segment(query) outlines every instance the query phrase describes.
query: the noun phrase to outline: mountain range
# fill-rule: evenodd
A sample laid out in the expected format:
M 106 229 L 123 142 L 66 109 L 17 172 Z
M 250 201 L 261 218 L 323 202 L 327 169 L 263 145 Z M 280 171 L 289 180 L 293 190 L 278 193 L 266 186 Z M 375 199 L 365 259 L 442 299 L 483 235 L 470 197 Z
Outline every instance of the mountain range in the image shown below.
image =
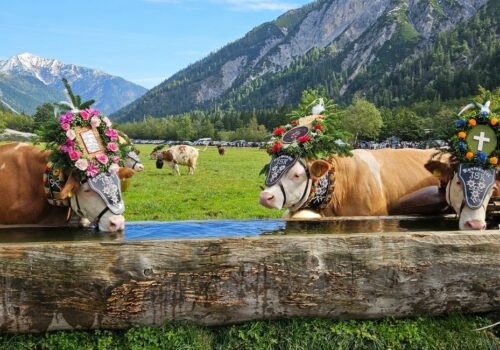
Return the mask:
M 485 54 L 491 64 L 499 51 L 498 0 L 318 0 L 299 9 L 290 11 L 275 20 L 256 27 L 242 38 L 177 73 L 113 115 L 120 120 L 135 120 L 147 115 L 158 117 L 187 112 L 195 109 L 208 110 L 215 108 L 245 110 L 277 108 L 297 103 L 303 89 L 320 87 L 337 101 L 348 101 L 359 94 L 371 97 L 379 104 L 395 104 L 407 100 L 401 91 L 412 93 L 411 89 L 399 89 L 409 82 L 425 90 L 429 85 L 436 90 L 426 90 L 426 97 L 439 98 L 440 92 L 427 68 L 418 58 L 427 57 L 426 64 L 435 68 L 434 74 L 444 74 L 446 63 L 454 75 L 456 68 L 474 70 Z M 439 61 L 440 67 L 434 67 L 432 61 L 439 50 L 444 58 Z M 481 38 L 470 38 L 468 28 Z M 482 79 L 474 77 L 475 89 Z M 405 67 L 410 67 L 415 71 L 407 72 Z M 423 93 L 411 99 L 423 98 Z M 460 52 L 465 42 L 467 48 Z M 464 68 L 463 59 L 469 63 Z M 376 92 L 384 90 L 383 96 Z M 457 41 L 446 40 L 447 36 Z M 463 26 L 466 30 L 458 33 Z M 479 23 L 486 19 L 490 22 Z
M 0 61 L 0 101 L 10 109 L 29 114 L 33 114 L 37 106 L 46 102 L 58 102 L 66 99 L 64 92 L 64 87 L 61 80 L 64 76 L 69 82 L 75 93 L 81 95 L 84 100 L 96 99 L 95 107 L 107 114 L 111 113 L 130 103 L 145 93 L 147 89 L 119 77 L 108 74 L 101 71 L 71 64 L 66 64 L 54 59 L 49 59 L 28 53 L 24 53 L 10 57 L 4 61 Z

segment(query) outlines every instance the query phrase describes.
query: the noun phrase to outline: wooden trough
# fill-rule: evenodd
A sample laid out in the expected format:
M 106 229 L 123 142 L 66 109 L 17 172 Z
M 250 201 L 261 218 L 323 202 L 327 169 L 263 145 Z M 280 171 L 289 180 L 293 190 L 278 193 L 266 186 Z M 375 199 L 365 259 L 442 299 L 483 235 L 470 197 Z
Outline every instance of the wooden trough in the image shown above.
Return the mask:
M 299 316 L 370 319 L 387 316 L 402 317 L 420 315 L 436 315 L 454 312 L 483 312 L 500 310 L 500 230 L 477 232 L 439 232 L 360 234 L 336 234 L 305 236 L 262 236 L 249 238 L 90 242 L 26 243 L 0 244 L 0 325 L 3 332 L 33 332 L 70 329 L 124 329 L 136 324 L 157 325 L 170 320 L 186 320 L 205 325 L 220 325 L 260 319 L 274 319 Z

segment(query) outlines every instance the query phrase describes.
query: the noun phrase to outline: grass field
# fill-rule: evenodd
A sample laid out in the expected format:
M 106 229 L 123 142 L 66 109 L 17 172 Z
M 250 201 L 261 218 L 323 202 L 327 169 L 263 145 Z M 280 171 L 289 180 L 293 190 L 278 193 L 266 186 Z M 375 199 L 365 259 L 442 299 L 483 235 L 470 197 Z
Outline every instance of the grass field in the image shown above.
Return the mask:
M 132 178 L 130 187 L 124 194 L 126 206 L 126 219 L 130 221 L 145 220 L 170 221 L 182 220 L 272 218 L 280 217 L 282 212 L 264 208 L 258 204 L 259 186 L 264 185 L 264 176 L 259 176 L 260 169 L 271 160 L 264 150 L 250 148 L 228 148 L 225 156 L 219 156 L 216 148 L 210 147 L 204 152 L 200 152 L 197 169 L 194 176 L 187 176 L 188 170 L 186 166 L 181 166 L 181 176 L 173 176 L 169 167 L 165 164 L 163 169 L 157 169 L 153 160 L 149 160 L 148 156 L 154 147 L 149 145 L 139 145 L 141 159 L 146 167 L 145 171 L 138 173 Z

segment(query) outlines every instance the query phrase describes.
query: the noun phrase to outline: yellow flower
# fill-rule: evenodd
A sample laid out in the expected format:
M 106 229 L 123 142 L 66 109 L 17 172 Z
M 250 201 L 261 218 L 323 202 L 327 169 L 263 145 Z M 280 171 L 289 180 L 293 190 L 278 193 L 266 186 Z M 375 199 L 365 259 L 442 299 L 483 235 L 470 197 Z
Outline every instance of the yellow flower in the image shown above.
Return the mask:
M 490 157 L 490 159 L 489 159 L 491 164 L 496 165 L 497 165 L 498 161 L 498 158 L 496 157 Z
M 458 133 L 458 137 L 462 139 L 465 139 L 467 134 L 463 131 L 462 131 Z
M 498 119 L 496 118 L 492 118 L 490 121 L 491 125 L 495 126 L 498 122 Z
M 469 160 L 473 158 L 474 154 L 471 152 L 467 152 L 466 154 L 466 158 L 469 159 Z
M 470 126 L 475 126 L 477 122 L 476 121 L 475 119 L 470 119 L 468 122 Z

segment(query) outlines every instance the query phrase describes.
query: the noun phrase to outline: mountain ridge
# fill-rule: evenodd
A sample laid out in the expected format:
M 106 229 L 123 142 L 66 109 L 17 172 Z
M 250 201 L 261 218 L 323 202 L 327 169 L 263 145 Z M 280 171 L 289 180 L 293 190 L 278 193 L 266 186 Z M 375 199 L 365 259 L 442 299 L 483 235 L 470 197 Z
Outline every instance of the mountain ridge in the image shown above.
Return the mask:
M 296 103 L 300 97 L 301 90 L 305 88 L 324 88 L 336 99 L 350 99 L 359 89 L 359 77 L 365 76 L 367 72 L 379 79 L 392 70 L 406 58 L 428 48 L 439 33 L 450 30 L 475 15 L 479 8 L 486 4 L 486 0 L 320 0 L 296 10 L 289 11 L 275 20 L 258 26 L 239 39 L 180 71 L 134 102 L 114 114 L 116 118 L 123 120 L 142 119 L 146 114 L 158 117 L 186 112 L 195 109 L 211 109 L 216 107 L 230 109 L 278 108 L 284 105 Z M 326 78 L 314 76 L 320 72 L 328 74 Z M 328 65 L 328 70 L 317 66 L 320 64 Z M 331 79 L 327 84 L 324 79 Z
M 71 84 L 75 92 L 85 99 L 96 99 L 95 107 L 108 114 L 113 112 L 143 95 L 147 89 L 124 79 L 104 72 L 100 70 L 64 63 L 56 59 L 51 59 L 27 53 L 12 56 L 6 60 L 0 62 L 0 89 L 3 93 L 3 99 L 17 110 L 33 113 L 36 106 L 46 102 L 57 102 L 65 98 L 63 85 L 61 80 L 64 76 Z

